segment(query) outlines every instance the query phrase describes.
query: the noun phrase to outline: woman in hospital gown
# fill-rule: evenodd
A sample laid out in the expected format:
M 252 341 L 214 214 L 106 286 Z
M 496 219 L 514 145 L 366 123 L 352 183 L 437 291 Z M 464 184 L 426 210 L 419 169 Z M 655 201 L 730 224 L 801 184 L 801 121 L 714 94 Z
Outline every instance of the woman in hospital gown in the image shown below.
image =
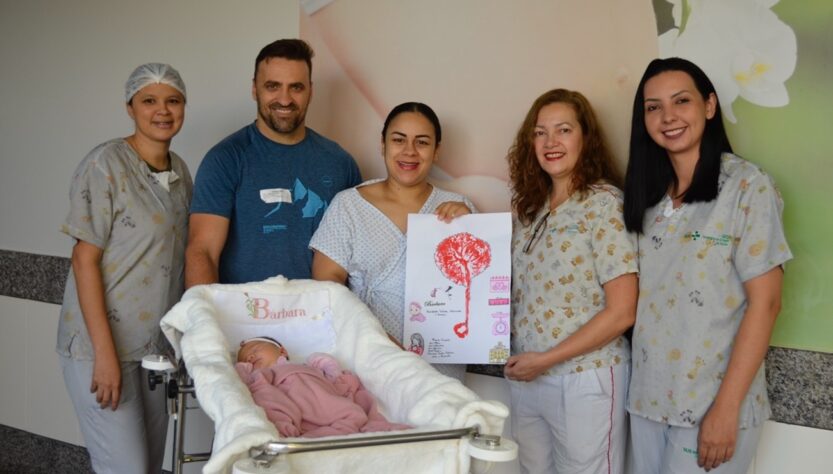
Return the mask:
M 439 121 L 432 109 L 424 104 L 412 102 L 396 106 L 387 117 L 382 132 L 382 152 L 388 174 L 386 178 L 367 181 L 359 186 L 339 193 L 330 205 L 310 243 L 315 253 L 313 260 L 313 279 L 334 281 L 345 284 L 369 306 L 391 338 L 401 346 L 404 328 L 405 254 L 407 238 L 407 217 L 409 213 L 437 214 L 439 218 L 446 221 L 474 211 L 474 206 L 463 196 L 440 189 L 428 183 L 427 178 L 432 166 L 438 158 L 442 133 Z M 465 365 L 434 365 L 441 372 L 462 380 L 465 373 Z

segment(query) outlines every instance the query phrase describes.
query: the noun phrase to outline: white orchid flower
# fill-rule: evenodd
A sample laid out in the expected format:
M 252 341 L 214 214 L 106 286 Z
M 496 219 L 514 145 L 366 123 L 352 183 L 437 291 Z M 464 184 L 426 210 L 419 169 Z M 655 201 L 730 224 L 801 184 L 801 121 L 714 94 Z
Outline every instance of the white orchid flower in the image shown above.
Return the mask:
M 794 72 L 797 56 L 797 44 L 794 32 L 769 9 L 778 0 L 668 0 L 673 4 L 672 13 L 676 27 L 659 36 L 660 55 L 664 57 L 677 56 L 686 58 L 698 64 L 709 76 L 716 88 L 725 117 L 733 123 L 737 121 L 732 109 L 732 103 L 739 96 L 757 105 L 775 107 L 786 105 L 790 100 L 784 83 Z

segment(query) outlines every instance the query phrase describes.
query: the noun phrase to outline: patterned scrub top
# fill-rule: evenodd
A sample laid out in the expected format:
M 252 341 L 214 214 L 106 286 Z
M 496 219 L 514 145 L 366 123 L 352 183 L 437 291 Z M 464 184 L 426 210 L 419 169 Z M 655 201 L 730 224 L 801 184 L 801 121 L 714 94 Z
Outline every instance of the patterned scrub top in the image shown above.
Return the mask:
M 356 187 L 341 192 L 333 199 L 309 245 L 313 249 L 322 253 L 344 268 L 349 275 L 347 285 L 372 311 L 379 320 L 386 332 L 401 342 L 404 333 L 406 256 L 407 236 L 386 215 L 360 195 L 358 188 L 384 180 L 376 179 L 367 181 Z M 419 213 L 432 214 L 440 204 L 449 201 L 464 202 L 471 211 L 475 212 L 474 205 L 466 198 L 458 194 L 434 187 Z M 441 372 L 460 378 L 465 375 L 465 365 L 434 364 Z M 443 366 L 454 367 L 455 374 L 443 369 Z
M 515 354 L 531 351 L 547 351 L 574 333 L 605 307 L 604 284 L 622 275 L 637 272 L 635 238 L 624 229 L 622 193 L 618 188 L 608 185 L 595 185 L 583 196 L 576 193 L 550 213 L 543 234 L 528 255 L 522 250 L 548 209 L 544 207 L 538 213 L 531 224 L 525 226 L 515 219 L 512 243 L 512 291 L 513 295 L 512 318 L 512 350 Z M 564 375 L 626 363 L 631 359 L 627 339 L 621 336 L 601 348 L 556 365 L 544 373 L 550 375 Z
M 713 401 L 726 371 L 735 337 L 747 306 L 743 283 L 767 272 L 792 258 L 784 235 L 781 217 L 783 203 L 772 179 L 756 166 L 732 154 L 723 154 L 717 198 L 709 202 L 685 203 L 675 210 L 668 195 L 645 213 L 644 232 L 639 237 L 640 292 L 633 344 L 633 368 L 628 408 L 631 413 L 662 423 L 685 427 L 697 426 Z M 740 428 L 754 426 L 770 417 L 763 363 L 754 379 L 741 408 Z
M 78 240 L 82 240 L 103 249 L 101 267 L 107 315 L 118 356 L 121 361 L 139 361 L 145 355 L 159 352 L 166 347 L 158 321 L 181 297 L 184 286 L 184 252 L 187 234 L 188 207 L 192 191 L 191 177 L 184 160 L 170 151 L 171 173 L 153 173 L 147 165 L 123 139 L 115 139 L 97 146 L 85 158 L 74 173 L 69 196 L 70 211 L 60 230 Z M 56 350 L 60 355 L 79 360 L 93 360 L 94 353 L 79 304 L 74 272 L 70 269 L 65 290 L 59 325 Z

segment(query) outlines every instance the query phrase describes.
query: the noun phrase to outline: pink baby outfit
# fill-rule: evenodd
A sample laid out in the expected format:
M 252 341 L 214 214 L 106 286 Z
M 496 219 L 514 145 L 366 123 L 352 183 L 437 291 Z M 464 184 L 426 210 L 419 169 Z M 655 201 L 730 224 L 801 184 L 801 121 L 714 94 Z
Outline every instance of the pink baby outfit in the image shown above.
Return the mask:
M 314 353 L 307 360 L 307 365 L 290 363 L 283 356 L 272 366 L 255 370 L 250 363 L 242 362 L 236 364 L 235 368 L 251 392 L 255 403 L 264 409 L 269 420 L 275 424 L 282 437 L 316 437 L 366 432 L 408 429 L 409 425 L 389 423 L 377 408 L 375 398 L 363 386 L 357 376 L 341 368 L 335 359 L 326 354 Z

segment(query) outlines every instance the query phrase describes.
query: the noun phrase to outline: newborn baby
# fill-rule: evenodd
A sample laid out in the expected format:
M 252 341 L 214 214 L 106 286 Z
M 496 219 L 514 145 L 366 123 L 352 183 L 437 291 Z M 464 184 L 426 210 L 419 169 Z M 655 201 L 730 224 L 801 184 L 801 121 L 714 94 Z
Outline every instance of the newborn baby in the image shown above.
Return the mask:
M 307 359 L 306 364 L 290 363 L 288 353 L 279 342 L 269 337 L 257 337 L 242 341 L 235 368 L 251 392 L 255 403 L 264 409 L 269 420 L 273 422 L 282 436 L 291 437 L 315 437 L 367 432 L 409 429 L 409 425 L 390 423 L 378 411 L 375 399 L 363 386 L 357 376 L 341 368 L 339 364 L 332 356 L 321 353 L 313 353 Z

